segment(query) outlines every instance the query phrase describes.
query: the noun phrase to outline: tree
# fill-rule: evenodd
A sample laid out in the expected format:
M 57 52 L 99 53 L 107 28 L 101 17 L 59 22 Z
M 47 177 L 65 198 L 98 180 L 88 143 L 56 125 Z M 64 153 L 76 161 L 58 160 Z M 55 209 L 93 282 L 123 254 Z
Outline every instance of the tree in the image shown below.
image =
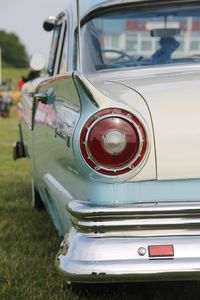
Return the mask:
M 2 30 L 0 30 L 0 46 L 2 54 L 2 60 L 3 64 L 14 67 L 20 68 L 27 67 L 28 65 L 28 56 L 25 47 L 21 42 L 18 36 L 14 33 L 8 33 Z

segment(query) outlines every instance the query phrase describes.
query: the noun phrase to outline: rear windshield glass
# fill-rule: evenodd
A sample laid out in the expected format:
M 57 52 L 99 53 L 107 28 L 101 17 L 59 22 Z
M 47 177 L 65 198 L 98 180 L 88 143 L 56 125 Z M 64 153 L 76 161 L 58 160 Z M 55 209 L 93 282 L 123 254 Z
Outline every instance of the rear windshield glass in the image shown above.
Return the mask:
M 135 8 L 121 9 L 112 13 L 105 13 L 89 21 L 82 26 L 82 33 L 83 70 L 88 71 L 96 71 L 106 69 L 130 67 L 136 67 L 180 63 L 199 63 L 200 57 L 200 6 L 166 6 L 168 7 L 155 7 L 151 9 L 137 10 Z

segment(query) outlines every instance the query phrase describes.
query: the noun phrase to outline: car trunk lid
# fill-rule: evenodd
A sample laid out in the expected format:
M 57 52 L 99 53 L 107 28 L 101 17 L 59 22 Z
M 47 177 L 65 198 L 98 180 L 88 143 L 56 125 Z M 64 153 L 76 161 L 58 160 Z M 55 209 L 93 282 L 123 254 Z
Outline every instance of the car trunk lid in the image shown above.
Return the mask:
M 151 73 L 147 76 L 143 74 L 133 78 L 129 76 L 120 79 L 120 83 L 130 87 L 138 92 L 142 96 L 148 107 L 151 115 L 155 139 L 156 160 L 157 168 L 157 179 L 165 180 L 174 179 L 187 179 L 200 177 L 200 101 L 199 97 L 200 83 L 200 68 L 180 68 L 167 67 L 160 68 L 160 72 L 153 74 L 153 68 Z

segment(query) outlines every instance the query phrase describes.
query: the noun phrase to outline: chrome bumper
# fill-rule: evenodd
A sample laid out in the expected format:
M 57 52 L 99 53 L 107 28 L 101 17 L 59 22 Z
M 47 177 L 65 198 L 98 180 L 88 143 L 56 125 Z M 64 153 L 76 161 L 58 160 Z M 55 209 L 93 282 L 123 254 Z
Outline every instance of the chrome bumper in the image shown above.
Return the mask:
M 62 242 L 61 247 L 56 259 L 56 265 L 61 274 L 69 281 L 84 282 L 140 281 L 149 280 L 196 279 L 200 279 L 200 204 L 193 203 L 189 205 L 181 204 L 168 204 L 134 205 L 119 207 L 95 207 L 83 202 L 73 201 L 69 203 L 68 210 L 70 212 L 73 226 Z M 148 249 L 152 245 L 174 245 L 174 257 L 150 257 Z

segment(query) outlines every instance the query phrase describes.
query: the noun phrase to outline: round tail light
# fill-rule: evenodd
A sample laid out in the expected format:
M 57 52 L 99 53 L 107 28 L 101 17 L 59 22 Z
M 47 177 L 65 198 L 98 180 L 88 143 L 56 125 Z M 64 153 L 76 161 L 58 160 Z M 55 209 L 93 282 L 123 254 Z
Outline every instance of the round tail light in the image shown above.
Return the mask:
M 110 108 L 98 112 L 90 118 L 85 124 L 81 132 L 80 145 L 81 152 L 86 163 L 93 169 L 102 174 L 109 175 L 118 175 L 126 173 L 134 169 L 140 165 L 146 153 L 147 147 L 147 141 L 145 129 L 137 117 L 122 109 Z

